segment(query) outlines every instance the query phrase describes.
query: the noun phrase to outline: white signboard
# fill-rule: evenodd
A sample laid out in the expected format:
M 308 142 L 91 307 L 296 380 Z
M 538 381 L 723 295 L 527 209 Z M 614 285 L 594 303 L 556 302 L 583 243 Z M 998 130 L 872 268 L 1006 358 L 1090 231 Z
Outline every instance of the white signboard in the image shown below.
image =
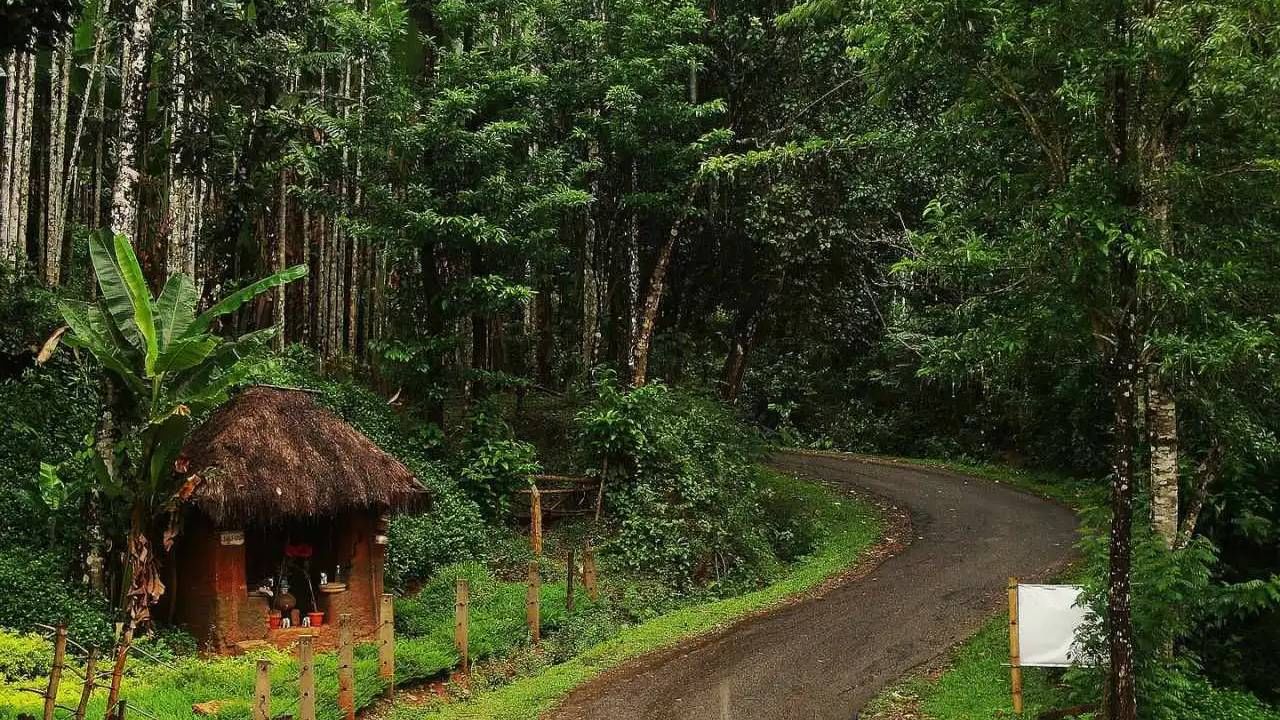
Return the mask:
M 1080 587 L 1068 585 L 1033 585 L 1019 584 L 1017 589 L 1019 656 L 1021 666 L 1067 667 L 1081 660 L 1075 644 L 1078 631 L 1083 625 L 1087 613 L 1086 608 L 1078 606 Z

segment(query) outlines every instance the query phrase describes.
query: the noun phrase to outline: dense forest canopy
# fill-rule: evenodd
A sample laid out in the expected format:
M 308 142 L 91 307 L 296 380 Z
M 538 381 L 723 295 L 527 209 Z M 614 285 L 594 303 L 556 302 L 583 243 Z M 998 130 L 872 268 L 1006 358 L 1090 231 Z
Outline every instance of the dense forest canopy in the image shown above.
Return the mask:
M 1076 685 L 1112 717 L 1179 717 L 1181 679 L 1196 678 L 1280 700 L 1280 441 L 1280 314 L 1280 7 L 1261 1 L 1114 0 L 1048 4 L 1017 0 L 812 0 L 798 4 L 742 0 L 88 0 L 83 4 L 21 0 L 0 10 L 4 97 L 0 145 L 0 401 L 8 406 L 0 474 L 6 496 L 57 502 L 0 528 L 0 545 L 30 545 L 45 534 L 73 558 L 50 574 L 103 591 L 101 548 L 127 546 L 135 561 L 158 535 L 168 469 L 193 420 L 272 362 L 370 389 L 391 401 L 426 463 L 462 464 L 465 492 L 443 502 L 470 522 L 500 517 L 520 476 L 542 469 L 644 475 L 643 427 L 702 443 L 696 428 L 663 424 L 663 410 L 716 427 L 729 422 L 699 400 L 668 398 L 666 387 L 715 397 L 775 443 L 1049 469 L 1110 492 L 1083 544 L 1109 666 L 1105 693 L 1090 672 Z M 546 452 L 546 437 L 502 435 L 503 413 L 547 397 L 583 413 L 580 454 Z M 681 589 L 695 582 L 697 559 L 638 545 L 621 554 L 636 567 L 655 565 Z M 723 551 L 741 516 L 685 541 L 705 556 L 749 557 L 745 545 Z M 143 623 L 154 592 L 117 588 L 112 603 Z M 634 488 L 622 500 L 636 516 L 665 517 L 671 508 Z M 139 309 L 164 306 L 159 339 L 133 331 Z M 734 457 L 714 496 L 733 497 L 747 459 Z M 76 356 L 42 344 L 66 321 Z M 475 540 L 466 530 L 435 550 L 443 557 Z M 131 583 L 159 571 L 136 561 Z M 43 397 L 58 399 L 53 418 L 38 410 Z

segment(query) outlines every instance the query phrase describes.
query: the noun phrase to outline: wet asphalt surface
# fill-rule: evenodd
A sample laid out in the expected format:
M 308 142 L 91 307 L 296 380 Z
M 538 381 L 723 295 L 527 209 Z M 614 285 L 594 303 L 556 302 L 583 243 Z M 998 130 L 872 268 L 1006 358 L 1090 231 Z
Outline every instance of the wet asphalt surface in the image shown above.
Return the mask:
M 572 693 L 549 717 L 567 720 L 849 720 L 884 687 L 974 633 L 1002 605 L 1007 577 L 1034 578 L 1060 567 L 1071 557 L 1076 525 L 1074 514 L 1065 507 L 1000 485 L 947 472 L 902 465 L 872 463 L 849 457 L 784 453 L 772 460 L 779 469 L 869 494 L 910 514 L 909 544 L 877 566 L 817 596 L 744 621 L 708 641 L 694 641 L 684 648 L 638 661 L 601 676 Z

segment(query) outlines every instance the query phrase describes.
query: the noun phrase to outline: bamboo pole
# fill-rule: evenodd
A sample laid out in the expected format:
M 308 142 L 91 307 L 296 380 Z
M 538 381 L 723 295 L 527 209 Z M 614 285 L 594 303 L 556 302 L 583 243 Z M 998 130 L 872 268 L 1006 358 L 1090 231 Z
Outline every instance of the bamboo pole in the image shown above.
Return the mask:
M 464 674 L 469 672 L 469 584 L 467 579 L 461 577 L 457 579 L 455 609 L 455 645 L 460 657 L 460 669 Z
M 531 543 L 533 551 L 536 556 L 540 556 L 543 551 L 542 515 L 539 489 L 535 485 L 531 487 L 530 499 L 531 513 Z
M 534 560 L 529 562 L 528 571 L 528 585 L 526 598 L 527 604 L 527 622 L 532 642 L 536 644 L 540 641 L 540 578 L 538 562 Z
M 57 695 L 62 675 L 65 668 L 65 656 L 67 641 L 67 630 L 65 626 L 60 626 L 56 629 L 53 662 L 44 698 L 43 715 L 43 720 L 52 720 L 57 702 Z
M 96 666 L 98 654 L 98 647 L 90 647 L 87 655 L 85 667 L 85 679 L 80 699 L 74 714 L 74 720 L 84 720 L 88 704 L 96 685 Z
M 354 653 L 352 636 L 351 617 L 350 613 L 343 613 L 339 616 L 338 629 L 338 705 L 346 720 L 354 720 L 356 712 L 355 697 Z
M 391 699 L 394 695 L 395 675 L 394 607 L 393 602 L 393 596 L 389 594 L 382 594 L 380 609 L 380 622 L 378 632 L 379 660 L 379 676 L 387 683 L 384 696 Z
M 589 541 L 584 548 L 583 559 L 583 583 L 588 596 L 593 603 L 598 599 L 597 574 L 594 551 Z
M 313 649 L 313 638 L 309 635 L 302 635 L 298 640 L 299 676 L 299 691 L 298 720 L 316 720 L 315 671 Z
M 1018 578 L 1010 577 L 1008 581 L 1009 623 L 1009 642 L 1012 697 L 1013 710 L 1015 714 L 1021 715 L 1023 711 L 1023 699 L 1022 676 L 1020 657 L 1019 622 L 1018 613 Z
M 255 687 L 255 697 L 253 711 L 253 720 L 271 720 L 270 708 L 271 704 L 271 682 L 270 675 L 271 661 L 266 659 L 257 660 Z

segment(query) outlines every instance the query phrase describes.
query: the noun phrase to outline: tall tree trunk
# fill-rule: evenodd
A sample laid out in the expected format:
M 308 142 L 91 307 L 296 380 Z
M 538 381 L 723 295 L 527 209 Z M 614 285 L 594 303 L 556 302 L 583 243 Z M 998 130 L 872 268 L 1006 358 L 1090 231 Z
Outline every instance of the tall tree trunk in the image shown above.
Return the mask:
M 634 363 L 631 381 L 634 386 L 644 385 L 647 379 L 647 371 L 653 334 L 660 304 L 666 285 L 666 276 L 681 232 L 683 221 L 678 219 L 673 225 L 655 260 L 654 266 L 650 275 L 649 284 L 640 313 L 639 324 L 634 343 Z
M 581 261 L 581 339 L 580 348 L 582 367 L 588 371 L 597 363 L 600 334 L 599 319 L 601 308 L 600 286 L 597 265 L 597 244 L 598 238 L 594 204 L 584 211 L 585 226 L 583 234 Z M 592 198 L 597 198 L 600 191 L 598 173 L 593 171 L 590 182 Z M 598 143 L 593 140 L 588 147 L 588 161 L 594 163 L 599 157 Z
M 755 343 L 763 315 L 763 310 L 766 299 L 753 302 L 739 314 L 722 369 L 721 388 L 721 398 L 726 402 L 735 403 L 740 393 L 748 364 L 748 357 Z
M 30 187 L 34 142 L 33 133 L 37 58 L 35 54 L 25 54 L 21 82 L 22 105 L 20 109 L 21 119 L 18 131 L 18 174 L 14 181 L 16 189 L 15 231 L 9 248 L 8 265 L 15 270 L 21 268 L 26 258 L 26 244 L 30 214 Z
M 273 248 L 273 270 L 280 273 L 287 265 L 286 253 L 288 206 L 286 172 L 281 170 L 278 181 L 278 203 Z M 274 290 L 273 315 L 273 325 L 277 332 L 272 342 L 277 350 L 283 350 L 286 342 L 286 286 L 282 284 Z
M 554 344 L 552 284 L 544 279 L 540 290 L 534 299 L 533 318 L 537 337 L 535 351 L 535 376 L 541 385 L 549 388 L 552 384 L 552 360 Z
M 134 6 L 134 13 L 121 41 L 123 64 L 122 88 L 123 92 L 119 117 L 119 126 L 115 141 L 114 154 L 116 173 L 112 189 L 110 228 L 112 232 L 134 236 L 137 230 L 137 190 L 139 175 L 137 164 L 140 136 L 140 127 L 145 113 L 148 84 L 147 56 L 153 29 L 155 0 L 137 0 Z
M 17 74 L 19 53 L 15 51 L 8 54 L 4 60 L 4 70 L 5 95 L 4 102 L 3 135 L 0 141 L 0 261 L 7 261 L 10 238 L 10 224 L 13 216 L 12 195 L 13 176 L 16 166 L 16 138 L 15 134 L 18 103 L 18 89 Z
M 65 175 L 65 152 L 66 146 L 72 47 L 71 36 L 67 34 L 51 53 L 48 165 L 45 205 L 45 244 L 43 262 L 43 273 L 46 284 L 50 286 L 58 286 L 61 274 L 65 210 L 63 206 Z
M 98 81 L 100 73 L 101 51 L 104 43 L 105 27 L 104 19 L 109 13 L 110 0 L 100 0 L 94 26 L 94 44 L 76 123 L 71 136 L 71 145 L 67 166 L 67 179 L 62 190 L 62 213 L 61 224 L 65 229 L 74 189 L 79 181 L 79 164 L 83 137 L 96 81 L 105 86 L 105 80 Z
M 1171 550 L 1177 541 L 1179 514 L 1179 438 L 1177 424 L 1177 407 L 1173 393 L 1162 377 L 1157 366 L 1149 364 L 1147 374 L 1148 404 L 1148 430 L 1150 438 L 1150 497 L 1152 529 Z
M 1106 696 L 1106 717 L 1110 720 L 1137 720 L 1137 708 L 1131 587 L 1133 502 L 1134 498 L 1138 357 L 1138 273 L 1125 247 L 1115 247 L 1111 253 L 1111 293 L 1116 299 L 1113 306 L 1112 347 L 1105 351 L 1107 376 L 1113 396 L 1114 414 L 1111 504 L 1112 515 L 1109 541 L 1108 614 L 1107 622 L 1110 663 Z M 1130 102 L 1131 79 L 1123 65 L 1117 65 L 1108 79 L 1111 87 L 1110 130 L 1112 145 L 1111 169 L 1119 183 L 1118 193 L 1123 204 L 1135 210 L 1140 206 L 1140 190 L 1135 186 L 1130 144 L 1132 136 Z M 1114 35 L 1125 47 L 1131 42 L 1128 6 L 1121 2 L 1114 23 Z
M 1137 437 L 1136 424 L 1137 358 L 1135 332 L 1136 318 L 1131 302 L 1122 307 L 1115 334 L 1116 345 L 1111 354 L 1108 369 L 1115 407 L 1112 470 L 1111 511 L 1108 588 L 1108 612 L 1110 663 L 1110 676 L 1107 717 L 1113 720 L 1133 720 L 1137 717 L 1134 669 L 1134 642 L 1131 601 L 1132 527 L 1135 477 L 1134 452 Z

